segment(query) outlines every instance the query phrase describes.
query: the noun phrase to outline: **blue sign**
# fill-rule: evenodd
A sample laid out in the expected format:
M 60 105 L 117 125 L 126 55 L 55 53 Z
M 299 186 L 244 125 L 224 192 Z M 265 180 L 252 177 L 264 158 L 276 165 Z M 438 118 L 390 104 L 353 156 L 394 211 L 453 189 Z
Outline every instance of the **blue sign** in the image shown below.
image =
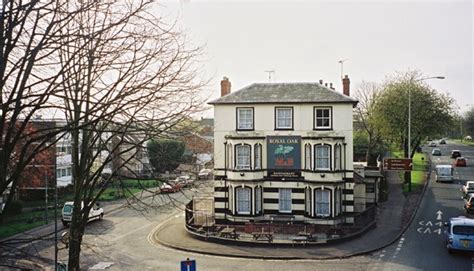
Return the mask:
M 271 177 L 299 177 L 301 170 L 301 136 L 267 136 L 267 165 L 270 178 Z
M 189 257 L 187 260 L 181 261 L 181 271 L 196 271 L 196 261 L 194 260 L 189 260 Z

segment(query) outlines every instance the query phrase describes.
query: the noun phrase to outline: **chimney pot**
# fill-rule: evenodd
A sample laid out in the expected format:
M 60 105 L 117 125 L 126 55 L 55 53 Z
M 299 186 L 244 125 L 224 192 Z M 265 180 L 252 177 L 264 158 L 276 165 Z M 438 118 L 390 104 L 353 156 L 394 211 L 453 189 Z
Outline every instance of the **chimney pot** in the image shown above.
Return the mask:
M 326 86 L 324 87 L 328 87 L 328 83 L 323 84 Z
M 228 78 L 229 77 L 223 77 L 223 79 L 221 81 L 221 97 L 228 95 L 231 91 L 231 83 Z
M 323 80 L 321 78 L 319 81 L 319 84 L 323 85 Z
M 342 79 L 343 89 L 343 94 L 347 96 L 350 96 L 350 80 L 348 76 L 349 75 L 344 75 L 346 76 Z
M 329 83 L 330 89 L 335 89 L 333 87 L 333 83 L 331 81 L 330 85 Z

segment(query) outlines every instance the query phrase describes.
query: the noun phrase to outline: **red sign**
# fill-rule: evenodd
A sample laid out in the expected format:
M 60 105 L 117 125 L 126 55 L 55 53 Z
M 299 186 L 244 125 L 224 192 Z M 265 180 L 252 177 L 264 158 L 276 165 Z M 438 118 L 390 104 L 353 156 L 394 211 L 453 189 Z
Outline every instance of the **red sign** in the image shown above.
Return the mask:
M 395 158 L 385 158 L 383 162 L 383 166 L 384 170 L 394 170 L 407 171 L 411 171 L 412 169 L 413 164 L 412 163 L 412 159 L 402 158 L 403 159 Z

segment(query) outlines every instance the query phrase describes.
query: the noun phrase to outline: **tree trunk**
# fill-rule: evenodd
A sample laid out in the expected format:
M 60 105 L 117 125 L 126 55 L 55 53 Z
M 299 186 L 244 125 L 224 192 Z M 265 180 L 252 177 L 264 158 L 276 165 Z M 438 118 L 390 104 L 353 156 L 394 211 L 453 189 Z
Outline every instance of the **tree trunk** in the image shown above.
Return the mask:
M 75 216 L 73 211 L 73 217 L 71 223 L 70 231 L 69 250 L 68 270 L 73 270 L 75 271 L 80 270 L 80 259 L 81 245 L 85 227 L 83 225 L 85 224 L 81 222 L 80 215 Z

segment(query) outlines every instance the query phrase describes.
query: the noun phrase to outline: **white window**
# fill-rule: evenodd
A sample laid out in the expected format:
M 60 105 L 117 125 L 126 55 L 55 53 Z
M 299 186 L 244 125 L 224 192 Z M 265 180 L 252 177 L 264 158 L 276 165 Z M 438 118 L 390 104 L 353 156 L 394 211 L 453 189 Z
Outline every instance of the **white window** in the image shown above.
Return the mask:
M 316 215 L 325 217 L 330 216 L 330 190 L 326 190 L 318 189 L 319 190 L 315 190 L 315 207 Z
M 305 169 L 307 170 L 311 170 L 311 146 L 310 144 L 306 144 L 305 147 Z
M 256 187 L 255 190 L 255 213 L 258 214 L 262 212 L 262 188 L 260 187 Z
M 251 149 L 250 145 L 236 145 L 236 169 L 240 170 L 243 169 L 250 169 L 250 157 Z
M 232 169 L 233 161 L 233 157 L 232 144 L 229 143 L 227 146 L 227 165 L 228 169 Z
M 291 213 L 292 209 L 292 205 L 291 192 L 292 192 L 290 188 L 280 188 L 279 191 L 279 212 L 286 213 Z
M 329 170 L 330 168 L 330 146 L 326 145 L 319 145 L 315 146 L 315 169 L 320 170 Z
M 237 130 L 252 130 L 254 129 L 253 116 L 253 108 L 237 108 Z
M 307 214 L 310 214 L 311 212 L 311 190 L 310 188 L 306 188 L 305 191 L 305 210 Z
M 240 187 L 236 188 L 236 196 L 237 206 L 236 210 L 238 214 L 250 214 L 251 208 L 251 189 L 246 187 L 242 188 L 243 187 Z
M 316 108 L 314 109 L 315 121 L 315 129 L 327 129 L 331 128 L 331 108 Z
M 335 215 L 339 215 L 341 208 L 341 191 L 340 189 L 336 189 L 335 192 Z
M 261 155 L 261 151 L 262 145 L 260 144 L 255 144 L 254 149 L 254 168 L 257 169 L 261 169 L 261 162 L 262 164 Z
M 276 129 L 293 129 L 293 108 L 276 108 Z
M 338 144 L 334 146 L 334 169 L 336 170 L 340 170 L 341 168 L 341 145 Z

